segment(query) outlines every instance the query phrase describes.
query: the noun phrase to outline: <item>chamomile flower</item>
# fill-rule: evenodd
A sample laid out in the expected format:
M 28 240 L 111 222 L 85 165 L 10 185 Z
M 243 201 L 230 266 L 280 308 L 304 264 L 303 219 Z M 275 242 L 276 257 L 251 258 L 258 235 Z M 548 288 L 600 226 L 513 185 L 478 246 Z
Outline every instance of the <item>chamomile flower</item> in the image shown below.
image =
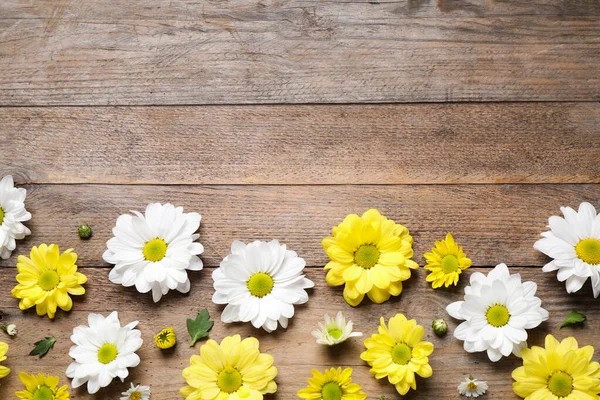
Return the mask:
M 55 244 L 48 245 L 42 244 L 38 247 L 32 247 L 29 258 L 21 255 L 18 258 L 16 279 L 18 283 L 11 291 L 11 295 L 20 300 L 19 309 L 25 310 L 35 306 L 38 316 L 46 315 L 53 320 L 58 307 L 65 311 L 71 311 L 73 303 L 70 295 L 82 295 L 86 292 L 82 284 L 87 283 L 87 277 L 78 271 L 76 263 L 77 256 L 70 248 L 60 255 L 59 247 Z
M 98 314 L 88 314 L 88 326 L 76 326 L 70 339 L 76 344 L 70 348 L 69 354 L 75 361 L 69 365 L 66 371 L 66 376 L 73 379 L 71 387 L 76 388 L 81 386 L 87 382 L 87 391 L 91 394 L 97 393 L 100 388 L 108 386 L 116 376 L 123 381 L 129 374 L 128 368 L 136 367 L 140 362 L 139 356 L 135 353 L 141 346 L 143 342 L 140 331 L 135 328 L 139 321 L 132 322 L 122 327 L 118 318 L 118 314 L 115 310 L 106 318 Z
M 59 387 L 59 376 L 54 376 L 41 374 L 33 375 L 24 372 L 20 372 L 18 376 L 21 381 L 25 386 L 25 390 L 14 392 L 18 399 L 31 400 L 70 400 L 70 395 L 67 384 Z
M 151 390 L 149 386 L 135 385 L 131 382 L 131 387 L 126 392 L 122 392 L 120 400 L 149 400 L 151 395 Z
M 541 300 L 535 296 L 537 285 L 533 282 L 521 282 L 520 274 L 510 274 L 508 268 L 505 264 L 499 264 L 486 276 L 478 271 L 470 275 L 470 285 L 465 288 L 465 300 L 455 302 L 447 306 L 447 312 L 453 317 L 464 321 L 454 331 L 454 336 L 458 339 L 464 341 L 464 349 L 468 352 L 476 352 L 487 351 L 488 358 L 494 362 L 512 353 L 519 357 L 522 349 L 527 346 L 527 329 L 535 328 L 548 318 L 548 312 L 541 307 Z
M 404 395 L 411 389 L 416 390 L 416 383 L 415 374 L 427 379 L 432 376 L 432 370 L 429 364 L 428 356 L 433 352 L 434 347 L 432 343 L 423 340 L 424 336 L 424 328 L 417 324 L 415 320 L 407 320 L 405 316 L 400 313 L 390 319 L 387 326 L 381 316 L 378 334 L 374 334 L 364 342 L 367 350 L 360 355 L 361 359 L 365 360 L 372 367 L 370 371 L 378 380 L 387 377 L 389 382 L 394 385 L 399 394 Z
M 319 329 L 312 331 L 312 335 L 317 339 L 316 343 L 332 346 L 343 342 L 352 337 L 362 337 L 362 332 L 353 332 L 353 322 L 351 321 L 346 322 L 346 320 L 342 312 L 340 310 L 334 320 L 329 315 L 325 315 L 325 323 L 318 322 Z
M 471 375 L 459 384 L 457 388 L 459 393 L 463 396 L 468 397 L 472 397 L 476 398 L 485 394 L 488 388 L 487 382 L 474 379 Z
M 0 181 L 0 258 L 5 259 L 9 258 L 12 252 L 16 247 L 16 240 L 22 239 L 26 236 L 31 234 L 31 231 L 22 223 L 31 220 L 31 214 L 26 211 L 24 204 L 26 196 L 26 190 L 23 188 L 15 188 L 12 176 L 9 175 L 4 177 Z
M 7 354 L 9 346 L 5 343 L 4 342 L 0 342 L 0 362 L 5 361 L 7 358 L 6 354 Z M 0 365 L 0 379 L 5 377 L 9 375 L 11 371 L 10 368 Z
M 548 226 L 550 230 L 541 234 L 543 238 L 538 240 L 534 245 L 535 249 L 554 259 L 543 267 L 544 272 L 558 271 L 557 275 L 558 281 L 565 282 L 567 292 L 572 293 L 579 290 L 590 277 L 593 290 L 594 297 L 598 297 L 600 293 L 600 216 L 592 204 L 585 202 L 580 204 L 578 211 L 568 207 L 561 207 L 564 218 L 557 216 L 550 216 Z
M 183 208 L 167 204 L 153 203 L 146 206 L 145 215 L 132 210 L 134 215 L 126 214 L 120 215 L 113 231 L 114 237 L 107 242 L 108 249 L 103 253 L 103 259 L 107 262 L 115 265 L 109 275 L 110 281 L 127 287 L 134 286 L 141 293 L 152 291 L 153 301 L 157 302 L 170 290 L 176 290 L 182 293 L 190 292 L 190 283 L 186 270 L 199 271 L 204 266 L 198 255 L 204 251 L 203 246 L 195 241 L 199 236 L 196 232 L 199 228 L 201 216 L 197 213 L 183 213 Z
M 324 373 L 314 369 L 312 371 L 312 378 L 308 379 L 309 386 L 299 391 L 297 395 L 301 398 L 311 400 L 364 400 L 368 397 L 362 390 L 361 386 L 352 382 L 351 375 L 353 371 L 350 367 L 342 370 L 342 367 L 326 369 Z
M 255 241 L 247 245 L 238 241 L 233 242 L 231 248 L 232 254 L 228 255 L 213 272 L 213 276 L 215 292 L 212 299 L 215 304 L 227 304 L 221 315 L 221 320 L 226 323 L 235 322 L 251 322 L 256 329 L 261 327 L 268 332 L 274 331 L 280 324 L 282 328 L 287 328 L 288 320 L 294 316 L 294 305 L 307 303 L 308 295 L 305 289 L 312 288 L 315 284 L 302 274 L 306 262 L 293 251 L 287 250 L 285 245 L 280 245 L 276 239 L 270 242 Z
M 573 337 L 569 337 L 560 342 L 551 335 L 547 335 L 545 341 L 545 348 L 535 346 L 522 350 L 523 366 L 516 368 L 512 374 L 514 380 L 513 387 L 515 394 L 522 398 L 530 399 L 567 400 L 598 399 L 600 395 L 600 364 L 592 360 L 594 350 L 593 346 L 578 347 L 578 343 Z
M 469 268 L 472 262 L 465 254 L 460 246 L 459 247 L 449 232 L 445 239 L 440 241 L 435 241 L 435 246 L 432 251 L 424 254 L 427 264 L 423 267 L 431 273 L 426 278 L 426 282 L 431 282 L 434 289 L 442 286 L 449 287 L 451 284 L 456 285 L 463 270 Z
M 408 280 L 411 275 L 410 269 L 418 269 L 418 265 L 410 259 L 413 255 L 412 244 L 413 240 L 409 233 L 407 228 L 383 216 L 375 208 L 367 211 L 361 216 L 354 214 L 348 215 L 341 224 L 333 228 L 332 232 L 333 236 L 323 239 L 322 246 L 331 260 L 325 267 L 328 272 L 326 278 L 327 283 L 332 286 L 345 285 L 343 295 L 346 302 L 352 306 L 360 304 L 366 294 L 374 303 L 381 303 L 388 300 L 392 296 L 398 296 L 402 290 L 402 281 Z
M 184 369 L 182 374 L 188 385 L 180 389 L 180 393 L 187 400 L 238 400 L 243 398 L 259 400 L 263 400 L 263 395 L 277 392 L 277 386 L 274 380 L 277 375 L 277 369 L 273 364 L 274 360 L 272 356 L 259 351 L 259 341 L 255 338 L 251 337 L 241 340 L 240 334 L 226 337 L 219 343 L 211 339 L 201 346 L 199 355 L 193 355 L 190 360 L 190 366 Z

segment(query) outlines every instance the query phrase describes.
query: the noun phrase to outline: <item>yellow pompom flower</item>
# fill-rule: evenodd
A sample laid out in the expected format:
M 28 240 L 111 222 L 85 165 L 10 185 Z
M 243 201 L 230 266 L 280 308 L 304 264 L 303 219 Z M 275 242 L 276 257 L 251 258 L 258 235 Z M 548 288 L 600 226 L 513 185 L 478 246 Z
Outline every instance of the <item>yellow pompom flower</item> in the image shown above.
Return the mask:
M 154 337 L 154 341 L 155 345 L 161 349 L 168 349 L 173 347 L 177 343 L 175 331 L 171 326 L 162 330 L 156 335 Z
M 0 342 L 0 362 L 4 361 L 7 359 L 6 355 L 8 351 L 9 345 L 3 342 Z M 9 375 L 11 371 L 10 368 L 0 365 L 0 379 L 5 377 Z
M 58 388 L 59 381 L 59 377 L 55 376 L 39 374 L 35 375 L 31 375 L 24 372 L 19 372 L 19 378 L 26 388 L 26 390 L 16 392 L 15 394 L 19 399 L 34 400 L 70 400 L 70 395 L 67 384 Z
M 298 397 L 313 400 L 365 400 L 367 396 L 361 389 L 360 385 L 353 383 L 351 378 L 352 370 L 351 368 L 342 369 L 341 367 L 328 369 L 323 373 L 315 369 L 311 370 L 313 377 L 308 379 L 309 385 L 297 393 Z
M 190 366 L 184 369 L 182 374 L 188 385 L 180 390 L 180 394 L 188 400 L 238 400 L 242 398 L 257 400 L 263 399 L 263 395 L 276 392 L 277 386 L 274 380 L 277 375 L 277 369 L 273 365 L 274 360 L 272 356 L 259 351 L 259 342 L 256 338 L 250 337 L 242 340 L 239 335 L 225 337 L 220 344 L 213 340 L 208 340 L 200 349 L 200 355 L 193 355 L 190 360 Z
M 418 269 L 418 264 L 410 259 L 413 255 L 412 244 L 413 240 L 407 228 L 383 216 L 375 208 L 367 211 L 361 216 L 354 214 L 348 215 L 341 224 L 333 228 L 332 232 L 333 236 L 323 239 L 322 246 L 331 260 L 325 267 L 328 272 L 326 278 L 327 283 L 332 286 L 345 285 L 343 293 L 345 301 L 352 306 L 356 306 L 362 302 L 365 294 L 375 303 L 381 303 L 389 299 L 391 295 L 398 296 L 402 290 L 402 282 L 410 278 L 411 274 L 410 269 Z
M 426 278 L 426 282 L 431 282 L 434 289 L 442 286 L 449 287 L 451 284 L 456 285 L 463 270 L 469 268 L 472 264 L 471 260 L 467 258 L 461 247 L 456 242 L 449 232 L 445 239 L 440 241 L 435 241 L 435 246 L 431 252 L 424 254 L 427 264 L 423 267 L 431 273 Z
M 593 346 L 578 347 L 578 343 L 573 337 L 569 337 L 560 342 L 551 335 L 547 335 L 545 341 L 545 348 L 535 346 L 522 350 L 523 366 L 516 368 L 512 374 L 514 380 L 513 387 L 515 393 L 522 398 L 531 399 L 558 400 L 572 400 L 597 399 L 600 394 L 600 364 L 592 360 L 594 350 Z
M 372 367 L 370 371 L 378 380 L 387 377 L 390 383 L 394 384 L 399 394 L 404 395 L 411 389 L 416 390 L 415 374 L 425 378 L 432 376 L 432 370 L 428 362 L 428 356 L 432 353 L 434 348 L 433 344 L 422 340 L 424 336 L 424 328 L 417 324 L 415 320 L 407 320 L 405 316 L 399 313 L 390 319 L 387 327 L 383 317 L 381 317 L 378 333 L 365 340 L 364 345 L 368 349 L 361 354 L 361 359 L 365 360 Z
M 49 246 L 43 243 L 38 247 L 32 247 L 29 258 L 24 256 L 19 256 L 17 266 L 18 273 L 16 279 L 18 283 L 11 291 L 12 296 L 21 300 L 19 304 L 20 309 L 24 310 L 35 306 L 37 314 L 41 316 L 47 314 L 50 319 L 54 318 L 58 306 L 66 312 L 72 309 L 72 298 L 68 295 L 82 295 L 86 292 L 82 285 L 87 281 L 86 276 L 78 272 L 76 263 L 77 255 L 70 249 L 61 254 L 57 245 L 53 244 Z

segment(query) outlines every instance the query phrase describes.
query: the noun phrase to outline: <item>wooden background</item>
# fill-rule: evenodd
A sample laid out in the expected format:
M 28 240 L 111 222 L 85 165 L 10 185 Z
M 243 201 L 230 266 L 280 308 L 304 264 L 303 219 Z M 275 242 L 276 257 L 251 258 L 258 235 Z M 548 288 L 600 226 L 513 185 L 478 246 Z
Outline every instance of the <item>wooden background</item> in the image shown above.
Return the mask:
M 447 318 L 451 332 L 457 324 L 445 312 L 445 305 L 460 298 L 469 274 L 504 262 L 526 279 L 536 281 L 550 320 L 531 332 L 530 344 L 540 345 L 548 331 L 562 338 L 573 334 L 581 343 L 599 346 L 600 312 L 588 283 L 581 292 L 570 296 L 552 274 L 540 273 L 546 258 L 531 248 L 548 220 L 563 204 L 575 207 L 584 200 L 600 207 L 600 3 L 596 0 L 132 0 L 2 0 L 0 10 L 0 176 L 10 174 L 29 191 L 25 206 L 33 215 L 30 238 L 19 242 L 12 258 L 0 262 L 0 306 L 4 321 L 17 323 L 20 335 L 8 341 L 11 375 L 0 382 L 0 398 L 11 399 L 19 388 L 18 371 L 59 374 L 64 384 L 72 327 L 86 322 L 87 313 L 119 311 L 123 323 L 139 318 L 145 344 L 139 352 L 143 360 L 124 385 L 116 382 L 95 396 L 73 389 L 72 399 L 116 399 L 131 381 L 152 385 L 152 400 L 180 399 L 181 372 L 200 345 L 189 349 L 184 321 L 206 306 L 217 321 L 210 337 L 219 340 L 227 334 L 255 335 L 279 367 L 277 399 L 293 399 L 314 367 L 351 366 L 370 399 L 399 397 L 389 383 L 375 380 L 359 357 L 363 345 L 357 338 L 331 350 L 317 345 L 309 334 L 324 314 L 344 310 L 366 336 L 375 332 L 380 314 L 388 318 L 401 311 L 426 326 L 426 337 L 437 346 L 431 358 L 434 377 L 418 381 L 419 390 L 405 398 L 457 399 L 456 384 L 470 372 L 491 384 L 487 398 L 513 399 L 510 373 L 520 362 L 514 356 L 493 365 L 483 354 L 467 354 L 452 336 L 434 337 L 429 324 L 438 315 Z M 450 230 L 475 263 L 457 288 L 432 291 L 421 268 L 407 284 L 402 295 L 380 306 L 367 302 L 354 310 L 344 303 L 340 289 L 327 287 L 321 267 L 328 261 L 319 243 L 347 213 L 361 213 L 371 207 L 408 226 L 415 240 L 416 261 L 423 265 L 423 253 Z M 200 240 L 205 247 L 203 271 L 191 273 L 191 294 L 170 293 L 156 306 L 149 296 L 107 282 L 109 266 L 100 258 L 118 215 L 132 209 L 141 210 L 151 201 L 171 202 L 203 215 Z M 242 324 L 226 326 L 218 321 L 220 309 L 212 304 L 212 270 L 227 253 L 232 240 L 279 239 L 308 261 L 307 275 L 317 284 L 307 305 L 299 306 L 288 330 L 269 334 Z M 78 266 L 89 278 L 86 296 L 76 298 L 71 313 L 58 312 L 54 322 L 20 310 L 9 292 L 14 285 L 16 256 L 43 242 L 74 248 L 80 256 Z M 150 339 L 163 326 L 175 326 L 181 343 L 173 352 L 159 352 Z M 58 337 L 55 349 L 43 359 L 26 356 L 35 341 L 46 335 Z M 571 309 L 587 313 L 588 321 L 583 329 L 557 329 Z M 75 228 L 85 221 L 94 227 L 94 238 L 81 242 Z

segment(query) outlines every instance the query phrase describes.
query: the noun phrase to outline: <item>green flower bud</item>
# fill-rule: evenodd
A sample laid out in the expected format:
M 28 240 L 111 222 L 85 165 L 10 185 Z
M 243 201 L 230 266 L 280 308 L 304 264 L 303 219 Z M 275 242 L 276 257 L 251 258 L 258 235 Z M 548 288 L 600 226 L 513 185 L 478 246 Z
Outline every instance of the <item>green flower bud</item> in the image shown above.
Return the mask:
M 440 318 L 433 320 L 432 327 L 436 335 L 441 336 L 445 335 L 447 332 L 447 323 L 442 319 Z
M 89 239 L 92 235 L 92 231 L 91 227 L 87 224 L 83 224 L 78 227 L 78 234 L 81 239 Z

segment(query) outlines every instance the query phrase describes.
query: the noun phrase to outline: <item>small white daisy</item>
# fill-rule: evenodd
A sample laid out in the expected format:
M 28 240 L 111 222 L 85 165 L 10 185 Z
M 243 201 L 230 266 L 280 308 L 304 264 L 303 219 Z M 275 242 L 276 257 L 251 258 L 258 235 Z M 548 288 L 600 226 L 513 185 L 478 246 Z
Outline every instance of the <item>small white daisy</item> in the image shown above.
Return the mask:
M 24 203 L 26 196 L 26 190 L 23 188 L 15 188 L 12 176 L 9 175 L 4 177 L 0 181 L 0 258 L 5 259 L 9 258 L 12 252 L 16 247 L 16 240 L 22 239 L 26 236 L 31 234 L 31 231 L 22 223 L 31 219 L 31 214 L 26 211 Z
M 139 385 L 135 386 L 132 382 L 130 389 L 125 392 L 122 392 L 122 396 L 120 400 L 150 400 L 151 391 L 149 386 L 143 386 Z
M 353 332 L 353 322 L 351 321 L 346 322 L 346 320 L 341 310 L 337 315 L 335 319 L 330 318 L 329 315 L 325 315 L 325 323 L 318 322 L 319 329 L 312 331 L 312 335 L 316 338 L 316 343 L 332 346 L 341 343 L 352 337 L 362 337 L 362 332 Z
M 73 379 L 71 387 L 76 388 L 81 386 L 87 382 L 87 391 L 91 394 L 97 393 L 100 388 L 108 386 L 116 376 L 123 381 L 129 374 L 128 368 L 136 367 L 140 362 L 139 356 L 135 353 L 141 346 L 143 342 L 140 330 L 134 329 L 138 321 L 132 322 L 122 328 L 116 310 L 106 318 L 98 314 L 89 314 L 88 319 L 89 326 L 82 325 L 74 328 L 71 339 L 76 345 L 71 347 L 69 354 L 75 361 L 70 364 L 66 371 L 66 376 Z
M 485 381 L 481 381 L 477 379 L 474 379 L 471 375 L 459 384 L 457 388 L 459 393 L 463 396 L 468 397 L 472 397 L 476 398 L 486 393 L 487 389 L 488 389 L 488 385 Z
M 557 276 L 559 281 L 566 281 L 566 289 L 569 294 L 580 290 L 588 278 L 591 278 L 593 293 L 596 298 L 600 295 L 600 215 L 597 215 L 596 210 L 592 204 L 585 202 L 580 204 L 578 212 L 569 207 L 561 207 L 564 218 L 557 216 L 550 216 L 548 226 L 551 230 L 540 234 L 544 237 L 534 244 L 535 249 L 554 259 L 543 267 L 544 272 L 558 271 Z
M 508 356 L 512 353 L 519 357 L 522 349 L 527 346 L 526 341 L 528 337 L 526 329 L 535 328 L 548 318 L 549 314 L 545 309 L 541 308 L 541 300 L 535 296 L 537 286 L 533 281 L 522 282 L 519 274 L 510 274 L 508 268 L 505 264 L 499 264 L 486 276 L 478 271 L 470 275 L 470 286 L 465 287 L 464 301 L 455 302 L 447 306 L 447 312 L 456 319 L 465 320 L 454 331 L 454 336 L 458 339 L 464 341 L 464 348 L 468 353 L 486 351 L 490 360 L 495 362 L 504 356 Z
M 287 250 L 285 245 L 280 245 L 276 239 L 270 242 L 255 241 L 247 245 L 238 241 L 232 242 L 231 253 L 220 263 L 220 267 L 214 270 L 212 275 L 214 282 L 215 292 L 212 299 L 215 304 L 227 304 L 220 317 L 224 323 L 237 322 L 251 322 L 254 327 L 264 329 L 268 332 L 274 331 L 279 323 L 283 328 L 287 328 L 288 321 L 294 314 L 294 305 L 306 303 L 308 299 L 308 295 L 305 289 L 314 287 L 314 283 L 301 274 L 305 266 L 305 260 L 301 258 L 293 251 Z
M 153 301 L 157 302 L 170 290 L 176 290 L 182 293 L 190 292 L 190 283 L 186 270 L 198 271 L 204 267 L 198 255 L 204 251 L 203 245 L 195 241 L 199 236 L 196 232 L 199 228 L 201 217 L 199 213 L 183 213 L 183 208 L 168 204 L 152 203 L 147 206 L 144 215 L 135 211 L 131 211 L 136 215 L 124 214 L 119 217 L 113 231 L 114 237 L 107 242 L 108 249 L 103 253 L 103 259 L 107 262 L 115 265 L 109 275 L 110 281 L 127 287 L 134 286 L 141 293 L 152 291 Z

